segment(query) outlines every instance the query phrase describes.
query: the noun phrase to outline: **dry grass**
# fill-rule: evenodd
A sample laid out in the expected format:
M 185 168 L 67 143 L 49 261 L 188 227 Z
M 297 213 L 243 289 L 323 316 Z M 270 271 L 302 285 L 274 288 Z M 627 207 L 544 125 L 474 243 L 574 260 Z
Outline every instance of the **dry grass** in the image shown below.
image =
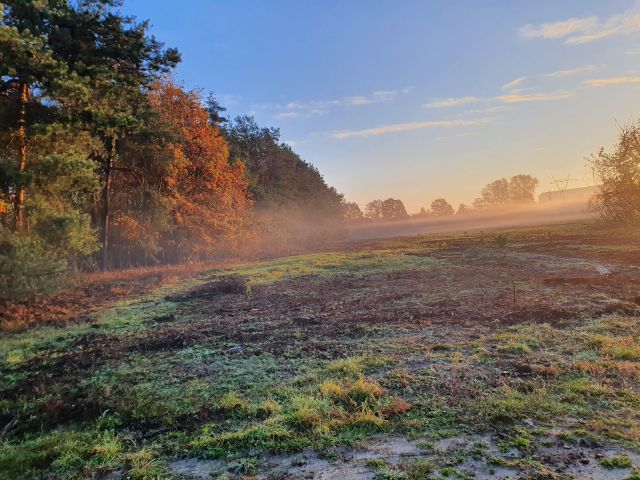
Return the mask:
M 85 273 L 69 279 L 69 286 L 46 298 L 40 298 L 30 303 L 0 301 L 0 332 L 18 332 L 42 325 L 60 326 L 72 323 L 83 323 L 91 312 L 106 308 L 117 302 L 142 295 L 160 286 L 173 284 L 183 279 L 193 277 L 216 268 L 227 268 L 235 263 L 230 260 L 223 263 L 195 263 L 126 269 L 104 272 Z

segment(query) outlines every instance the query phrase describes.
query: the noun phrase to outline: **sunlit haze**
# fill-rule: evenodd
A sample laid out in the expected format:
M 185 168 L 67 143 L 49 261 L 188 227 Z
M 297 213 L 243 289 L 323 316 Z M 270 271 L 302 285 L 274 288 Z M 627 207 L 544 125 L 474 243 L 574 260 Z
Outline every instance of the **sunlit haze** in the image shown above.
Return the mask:
M 151 33 L 182 52 L 183 60 L 175 73 L 188 86 L 215 92 L 231 115 L 252 114 L 260 124 L 280 127 L 282 136 L 303 158 L 317 166 L 331 185 L 362 206 L 374 198 L 401 197 L 410 213 L 442 196 L 454 204 L 472 201 L 486 182 L 504 176 L 527 172 L 541 179 L 538 194 L 552 187 L 553 177 L 572 177 L 571 187 L 592 184 L 590 171 L 585 168 L 585 157 L 601 146 L 612 146 L 617 132 L 616 122 L 624 124 L 632 120 L 640 85 L 640 5 L 633 1 L 569 1 L 517 2 L 331 1 L 215 2 L 200 0 L 180 3 L 133 0 L 126 3 L 125 12 L 151 21 Z

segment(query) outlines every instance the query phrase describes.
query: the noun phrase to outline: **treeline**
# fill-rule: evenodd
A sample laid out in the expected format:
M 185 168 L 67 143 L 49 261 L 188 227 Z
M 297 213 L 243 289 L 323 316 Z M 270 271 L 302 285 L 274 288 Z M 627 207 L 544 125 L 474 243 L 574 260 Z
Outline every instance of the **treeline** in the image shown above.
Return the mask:
M 148 33 L 148 24 L 120 14 L 115 0 L 86 0 L 82 2 L 18 0 L 0 3 L 0 297 L 25 298 L 49 289 L 72 269 L 115 268 L 210 259 L 239 254 L 281 252 L 295 245 L 307 245 L 341 234 L 343 197 L 325 183 L 320 173 L 280 141 L 278 129 L 260 127 L 250 116 L 227 121 L 224 108 L 211 95 L 207 100 L 199 90 L 186 90 L 169 75 L 181 59 L 176 49 L 166 48 Z
M 469 214 L 475 211 L 507 207 L 535 202 L 535 191 L 539 183 L 538 179 L 528 174 L 519 174 L 508 179 L 502 178 L 489 183 L 481 191 L 480 196 L 473 201 L 471 206 L 461 203 L 456 210 L 446 199 L 442 198 L 435 199 L 430 205 L 429 209 L 422 207 L 418 213 L 409 216 L 402 201 L 397 199 L 391 198 L 384 200 L 375 200 L 366 204 L 363 212 L 356 202 L 343 201 L 343 215 L 346 223 L 354 223 L 402 220 L 412 218 L 443 217 L 453 215 Z

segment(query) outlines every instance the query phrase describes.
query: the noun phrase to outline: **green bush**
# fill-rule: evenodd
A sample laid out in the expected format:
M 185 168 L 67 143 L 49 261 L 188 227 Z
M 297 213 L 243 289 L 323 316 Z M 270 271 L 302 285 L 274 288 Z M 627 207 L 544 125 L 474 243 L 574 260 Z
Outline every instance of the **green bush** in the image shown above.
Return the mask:
M 67 261 L 58 257 L 45 247 L 42 241 L 29 235 L 23 235 L 0 231 L 0 298 L 9 300 L 26 301 L 31 300 L 39 295 L 53 292 L 61 283 L 61 279 L 68 271 Z

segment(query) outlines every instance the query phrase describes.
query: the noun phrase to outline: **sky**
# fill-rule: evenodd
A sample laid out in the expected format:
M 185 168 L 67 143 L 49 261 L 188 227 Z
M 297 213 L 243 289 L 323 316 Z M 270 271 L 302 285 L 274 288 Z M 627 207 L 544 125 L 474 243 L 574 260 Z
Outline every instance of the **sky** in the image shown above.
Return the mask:
M 188 87 L 214 93 L 232 116 L 251 114 L 260 125 L 280 127 L 282 140 L 320 170 L 327 182 L 362 207 L 371 199 L 401 198 L 411 214 L 440 196 L 455 204 L 472 201 L 487 182 L 526 172 L 540 179 L 539 193 L 554 188 L 554 179 L 570 178 L 569 188 L 594 183 L 585 158 L 602 147 L 612 148 L 620 126 L 639 119 L 640 69 L 640 0 L 484 0 L 191 0 L 179 2 L 163 0 L 125 0 L 123 12 L 151 22 L 151 32 L 168 47 L 177 47 L 183 56 L 175 76 Z

